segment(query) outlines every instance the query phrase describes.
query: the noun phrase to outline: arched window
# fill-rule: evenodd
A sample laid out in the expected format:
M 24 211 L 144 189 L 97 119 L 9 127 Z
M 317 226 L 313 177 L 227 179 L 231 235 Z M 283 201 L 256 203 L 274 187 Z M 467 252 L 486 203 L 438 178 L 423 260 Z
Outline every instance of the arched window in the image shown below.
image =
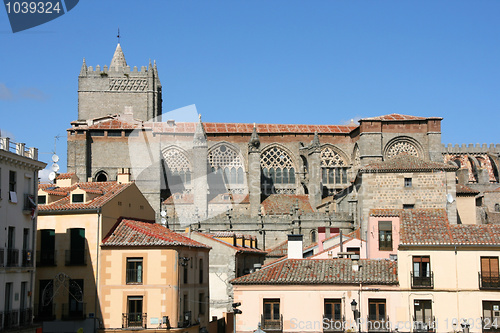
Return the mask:
M 321 152 L 322 181 L 323 185 L 339 185 L 348 183 L 347 174 L 348 167 L 346 161 L 335 151 L 330 147 L 324 147 Z
M 500 204 L 498 203 L 496 203 L 495 206 L 495 212 L 500 212 Z
M 295 171 L 292 159 L 290 157 L 285 151 L 278 147 L 272 147 L 263 152 L 261 156 L 261 166 L 263 175 L 267 180 L 271 180 L 273 184 L 295 184 Z
M 175 148 L 171 148 L 163 151 L 163 158 L 165 163 L 167 167 L 167 179 L 170 185 L 176 183 L 182 182 L 184 184 L 191 184 L 191 167 L 188 159 L 184 153 L 179 149 Z
M 105 171 L 99 171 L 96 175 L 95 177 L 95 181 L 98 182 L 104 182 L 108 181 L 108 176 Z
M 223 174 L 225 183 L 234 185 L 237 184 L 244 185 L 244 167 L 241 156 L 238 152 L 226 145 L 220 145 L 213 149 L 208 153 L 208 158 L 212 171 L 216 174 Z
M 312 230 L 310 234 L 310 237 L 311 243 L 316 243 L 316 231 L 314 230 Z

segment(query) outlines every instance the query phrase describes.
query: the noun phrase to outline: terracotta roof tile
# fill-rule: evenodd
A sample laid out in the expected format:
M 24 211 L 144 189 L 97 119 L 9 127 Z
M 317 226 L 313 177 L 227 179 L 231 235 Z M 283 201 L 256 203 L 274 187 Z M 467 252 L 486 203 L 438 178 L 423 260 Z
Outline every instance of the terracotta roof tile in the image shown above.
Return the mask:
M 262 202 L 262 207 L 263 205 L 265 215 L 273 215 L 290 214 L 291 209 L 298 204 L 299 211 L 304 212 L 312 212 L 314 211 L 309 201 L 309 197 L 306 195 L 300 195 L 278 194 L 273 194 L 268 197 Z
M 56 180 L 69 179 L 75 176 L 77 174 L 73 173 L 62 173 L 60 174 L 55 178 Z
M 128 219 L 124 218 L 119 220 L 104 239 L 103 238 L 102 246 L 182 246 L 211 249 L 210 247 L 186 237 L 152 221 L 144 221 L 133 219 Z
M 475 190 L 471 188 L 465 186 L 461 184 L 457 184 L 456 187 L 456 192 L 457 194 L 468 195 L 474 196 L 480 193 L 480 191 Z
M 55 187 L 49 190 L 49 188 L 40 186 L 39 188 L 50 194 L 65 196 L 61 199 L 49 204 L 39 205 L 38 209 L 41 214 L 52 211 L 66 211 L 87 209 L 91 210 L 101 207 L 108 202 L 114 197 L 130 186 L 135 183 L 100 182 L 86 182 L 84 183 L 77 183 L 70 187 Z M 70 196 L 70 192 L 77 188 L 80 188 L 88 193 L 103 194 L 98 196 L 91 201 L 86 203 L 71 203 Z
M 385 115 L 376 117 L 366 118 L 362 118 L 361 121 L 399 121 L 418 120 L 426 120 L 430 118 L 407 115 L 395 114 L 388 114 L 390 115 Z
M 366 173 L 387 172 L 404 171 L 421 172 L 442 171 L 455 171 L 459 168 L 450 165 L 438 162 L 429 161 L 410 155 L 402 153 L 392 158 L 382 162 L 378 162 L 367 165 L 361 168 L 360 172 Z
M 296 285 L 319 284 L 379 284 L 394 285 L 398 284 L 397 271 L 397 262 L 390 260 L 378 260 L 360 259 L 359 263 L 363 268 L 357 271 L 352 270 L 352 259 L 289 259 L 265 266 L 261 269 L 255 272 L 232 280 L 231 284 L 253 284 L 264 285 L 275 284 Z

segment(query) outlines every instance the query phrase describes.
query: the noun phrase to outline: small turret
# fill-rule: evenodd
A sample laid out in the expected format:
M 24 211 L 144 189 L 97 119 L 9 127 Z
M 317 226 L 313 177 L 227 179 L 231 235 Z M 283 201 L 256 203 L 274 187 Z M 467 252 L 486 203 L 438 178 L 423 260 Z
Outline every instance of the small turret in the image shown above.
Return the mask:
M 123 68 L 127 66 L 127 65 L 124 54 L 121 47 L 119 43 L 118 43 L 112 59 L 111 61 L 110 68 L 123 67 Z
M 199 116 L 199 122 L 197 123 L 194 135 L 193 142 L 193 146 L 196 147 L 207 147 L 207 137 L 203 125 L 201 121 L 201 113 Z

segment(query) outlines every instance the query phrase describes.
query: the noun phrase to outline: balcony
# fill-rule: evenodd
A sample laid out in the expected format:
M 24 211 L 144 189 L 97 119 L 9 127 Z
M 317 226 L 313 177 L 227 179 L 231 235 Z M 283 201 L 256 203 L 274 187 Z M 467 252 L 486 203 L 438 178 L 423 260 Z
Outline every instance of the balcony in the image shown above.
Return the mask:
M 345 328 L 345 316 L 341 316 L 343 317 L 340 319 L 331 318 L 333 317 L 330 315 L 323 315 L 323 322 L 322 320 L 323 326 L 323 332 L 343 332 Z
M 24 198 L 23 211 L 24 214 L 33 214 L 34 210 L 36 209 L 35 196 L 30 194 L 24 194 Z
M 389 332 L 393 329 L 391 329 L 391 324 L 389 320 L 389 317 L 373 316 L 368 316 L 367 319 L 367 324 L 368 332 Z
M 55 320 L 55 304 L 43 305 L 39 304 L 35 304 L 35 321 L 50 321 Z
M 18 267 L 19 265 L 19 250 L 17 249 L 13 249 L 9 248 L 11 249 L 7 249 L 7 260 L 6 267 Z
M 147 314 L 145 313 L 122 313 L 122 328 L 142 328 L 146 329 L 147 327 Z
M 32 317 L 33 313 L 32 308 L 25 308 L 27 309 L 20 310 L 19 323 L 20 326 L 24 326 L 29 325 L 32 323 Z
M 264 319 L 264 315 L 261 315 L 261 329 L 267 332 L 269 331 L 274 332 L 282 332 L 283 328 L 283 317 L 284 316 L 280 315 L 280 319 Z
M 436 323 L 434 315 L 426 320 L 417 321 L 415 317 L 413 317 L 413 332 L 418 333 L 431 333 L 436 332 Z
M 57 255 L 57 251 L 55 250 L 44 250 L 40 251 L 37 251 L 37 267 L 50 266 L 56 266 L 57 264 L 56 259 Z
M 434 288 L 433 281 L 433 272 L 428 272 L 429 274 L 428 275 L 430 276 L 415 276 L 413 272 L 411 272 L 411 287 L 414 289 L 432 289 Z
M 4 328 L 7 329 L 19 326 L 19 310 L 11 310 L 9 311 L 5 311 L 4 314 Z
M 72 303 L 62 304 L 62 320 L 84 320 L 86 317 L 86 303 L 80 303 L 74 302 Z
M 26 250 L 22 250 L 22 267 L 33 267 L 32 255 L 32 251 L 30 250 L 24 249 Z
M 490 274 L 488 273 L 484 274 L 478 273 L 479 277 L 479 288 L 482 289 L 491 290 L 500 289 L 500 276 L 496 274 Z
M 86 254 L 86 250 L 84 249 L 73 249 L 69 250 L 65 250 L 65 265 L 68 266 L 83 266 L 87 265 Z

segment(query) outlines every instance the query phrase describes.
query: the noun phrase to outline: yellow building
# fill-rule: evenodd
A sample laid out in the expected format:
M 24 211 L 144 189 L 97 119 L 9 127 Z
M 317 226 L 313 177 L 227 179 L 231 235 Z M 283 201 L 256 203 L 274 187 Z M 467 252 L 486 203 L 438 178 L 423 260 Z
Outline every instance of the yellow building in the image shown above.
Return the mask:
M 100 278 L 101 263 L 99 258 L 101 241 L 120 217 L 154 219 L 154 212 L 135 184 L 129 181 L 126 169 L 115 182 L 89 182 L 79 183 L 77 177 L 72 173 L 58 175 L 55 184 L 41 184 L 38 191 L 39 211 L 37 230 L 37 248 L 36 257 L 37 265 L 35 289 L 35 319 L 43 322 L 44 331 L 57 332 L 75 331 L 82 327 L 86 331 L 93 331 L 102 325 L 102 314 L 97 286 L 101 283 Z
M 150 222 L 127 219 L 120 219 L 103 241 L 101 247 L 101 274 L 99 292 L 105 332 L 117 329 L 152 329 L 156 328 L 198 332 L 199 328 L 208 326 L 209 316 L 209 298 L 208 265 L 210 247 L 176 233 L 161 225 Z

